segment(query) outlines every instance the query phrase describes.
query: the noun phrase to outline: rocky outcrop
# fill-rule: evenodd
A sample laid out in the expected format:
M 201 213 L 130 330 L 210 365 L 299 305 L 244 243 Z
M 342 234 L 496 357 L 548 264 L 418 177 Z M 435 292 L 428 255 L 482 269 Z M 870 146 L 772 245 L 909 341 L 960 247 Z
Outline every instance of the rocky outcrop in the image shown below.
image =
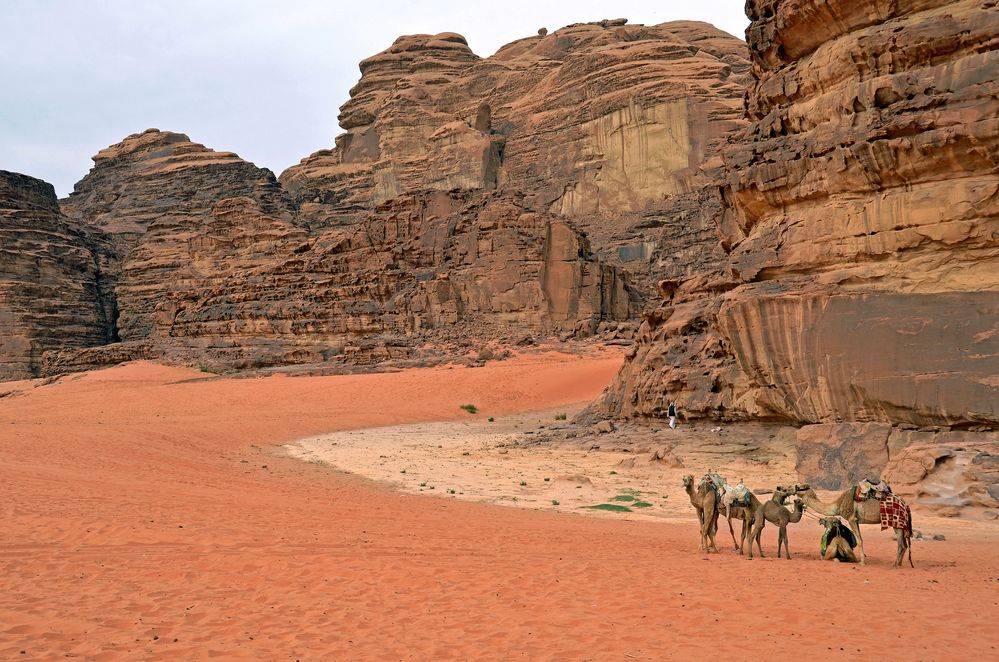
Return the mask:
M 451 33 L 401 37 L 389 49 L 361 62 L 361 78 L 339 116 L 344 131 L 333 150 L 318 152 L 276 178 L 231 153 L 212 151 L 180 134 L 148 129 L 96 154 L 93 168 L 63 203 L 66 216 L 111 238 L 99 255 L 111 301 L 118 309 L 115 349 L 52 353 L 47 364 L 51 370 L 88 367 L 104 359 L 157 356 L 212 365 L 242 367 L 318 361 L 367 362 L 405 357 L 416 347 L 458 328 L 463 336 L 487 339 L 529 334 L 577 335 L 631 333 L 626 322 L 636 316 L 655 274 L 675 275 L 722 256 L 702 209 L 706 168 L 718 164 L 717 148 L 741 122 L 739 108 L 749 65 L 742 42 L 702 23 L 629 26 L 624 19 L 572 26 L 510 44 L 488 59 L 475 56 L 461 36 Z M 646 235 L 668 232 L 667 251 Z
M 667 298 L 645 316 L 641 343 L 605 403 L 618 414 L 661 415 L 666 400 L 676 396 L 691 414 L 723 418 L 759 418 L 797 422 L 878 421 L 925 426 L 971 426 L 999 424 L 999 241 L 999 95 L 999 14 L 991 2 L 830 2 L 753 0 L 747 4 L 754 79 L 747 98 L 749 129 L 725 151 L 723 206 L 715 220 L 727 257 L 721 270 L 665 286 Z
M 301 206 L 303 222 L 319 228 L 354 222 L 386 199 L 423 190 L 498 190 L 522 195 L 526 208 L 570 219 L 588 233 L 599 256 L 647 280 L 649 274 L 684 275 L 715 245 L 713 223 L 697 223 L 701 191 L 722 142 L 742 124 L 741 105 L 749 67 L 744 43 L 704 23 L 678 22 L 654 26 L 630 25 L 623 19 L 571 26 L 513 42 L 486 59 L 475 56 L 461 36 L 450 33 L 401 37 L 389 49 L 361 63 L 362 76 L 339 115 L 343 133 L 332 150 L 319 151 L 281 174 L 281 182 Z M 657 252 L 656 235 L 667 230 L 667 249 Z
M 103 309 L 100 293 L 101 274 L 94 247 L 100 239 L 70 224 L 61 215 L 53 187 L 39 179 L 0 170 L 0 381 L 38 376 L 41 372 L 43 353 L 50 350 L 101 344 L 109 340 L 109 311 Z
M 215 268 L 193 260 L 187 242 L 211 242 L 216 226 L 213 214 L 219 204 L 228 199 L 245 198 L 264 214 L 291 224 L 295 209 L 270 170 L 261 169 L 229 152 L 217 152 L 189 140 L 186 135 L 152 129 L 133 135 L 93 156 L 94 167 L 74 188 L 73 193 L 60 204 L 67 217 L 79 225 L 99 229 L 111 238 L 109 249 L 101 252 L 120 313 L 117 326 L 118 337 L 126 341 L 142 340 L 152 332 L 152 311 L 168 291 L 189 289 L 200 270 Z M 234 243 L 229 247 L 234 259 L 250 265 L 259 255 L 259 249 L 250 250 L 240 258 L 241 246 Z
M 66 207 L 114 236 L 115 257 L 121 265 L 115 284 L 121 342 L 110 348 L 52 353 L 45 364 L 50 371 L 91 367 L 103 360 L 156 357 L 220 368 L 239 368 L 310 362 L 343 361 L 366 363 L 407 357 L 429 332 L 461 323 L 472 327 L 474 336 L 489 338 L 506 326 L 526 332 L 591 334 L 604 322 L 629 320 L 639 309 L 626 275 L 596 259 L 584 234 L 559 217 L 526 209 L 522 197 L 470 191 L 433 191 L 396 197 L 365 213 L 359 221 L 320 231 L 303 227 L 273 177 L 232 155 L 215 153 L 176 134 L 147 130 L 96 156 L 94 168 L 67 203 Z M 105 185 L 124 192 L 103 213 L 94 215 L 89 202 Z M 156 189 L 143 179 L 167 177 Z

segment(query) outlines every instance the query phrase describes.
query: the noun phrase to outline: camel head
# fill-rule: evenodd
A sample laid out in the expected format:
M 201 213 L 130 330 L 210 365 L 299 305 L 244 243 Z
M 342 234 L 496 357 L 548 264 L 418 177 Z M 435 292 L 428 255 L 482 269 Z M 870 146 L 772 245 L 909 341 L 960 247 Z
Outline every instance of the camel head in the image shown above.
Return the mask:
M 773 500 L 775 502 L 783 505 L 789 496 L 795 495 L 796 491 L 794 487 L 789 487 L 777 486 L 774 491 Z
M 683 476 L 683 484 L 684 488 L 688 488 L 692 486 L 694 481 L 694 477 L 688 473 L 687 475 Z
M 796 494 L 807 492 L 811 489 L 809 484 L 805 483 L 806 484 L 795 484 L 792 488 Z

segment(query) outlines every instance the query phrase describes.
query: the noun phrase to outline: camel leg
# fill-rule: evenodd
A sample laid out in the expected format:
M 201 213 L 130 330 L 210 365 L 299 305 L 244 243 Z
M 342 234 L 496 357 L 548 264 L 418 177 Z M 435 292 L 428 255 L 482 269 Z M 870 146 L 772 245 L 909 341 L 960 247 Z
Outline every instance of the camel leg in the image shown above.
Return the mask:
M 745 514 L 742 523 L 740 537 L 740 541 L 738 550 L 741 556 L 742 555 L 745 547 L 745 542 L 749 534 L 749 523 L 747 519 L 745 519 Z
M 864 545 L 860 527 L 859 517 L 855 515 L 850 521 L 851 530 L 852 530 L 858 542 L 860 550 L 860 556 L 859 565 L 866 565 L 866 554 L 864 550 Z
M 897 554 L 893 568 L 897 568 L 900 567 L 907 545 L 905 531 L 901 529 L 894 529 L 898 545 L 897 548 Z
M 753 560 L 753 540 L 756 540 L 759 551 L 759 555 L 762 559 L 764 556 L 760 542 L 761 532 L 766 521 L 759 514 L 758 519 L 754 518 L 753 524 L 748 543 L 748 558 Z
M 699 524 L 699 531 L 701 532 L 701 536 L 699 540 L 699 546 L 698 551 L 704 550 L 703 530 L 704 524 L 704 519 L 703 510 L 697 507 L 696 511 L 698 516 Z
M 736 540 L 734 535 L 734 531 L 731 520 L 732 518 L 732 514 L 731 507 L 726 509 L 726 514 L 728 525 L 733 542 L 736 551 L 740 550 L 739 544 Z
M 709 529 L 709 535 L 711 546 L 715 553 L 719 553 L 716 543 L 715 536 L 717 532 L 718 528 L 718 514 L 717 511 Z
M 717 553 L 718 551 L 715 541 L 715 534 L 717 530 L 717 517 L 706 520 L 701 528 L 702 549 L 709 554 L 712 550 Z
M 788 535 L 786 531 L 786 527 L 782 528 L 782 533 L 785 555 L 786 559 L 790 561 L 791 557 L 789 550 L 789 542 Z M 779 555 L 779 549 L 778 551 L 778 557 Z

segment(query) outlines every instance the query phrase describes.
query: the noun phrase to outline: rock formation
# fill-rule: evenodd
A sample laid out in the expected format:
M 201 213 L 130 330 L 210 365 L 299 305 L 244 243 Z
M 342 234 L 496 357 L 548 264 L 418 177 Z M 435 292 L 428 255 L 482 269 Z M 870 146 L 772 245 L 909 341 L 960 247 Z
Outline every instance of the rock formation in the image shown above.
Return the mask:
M 681 274 L 723 254 L 701 209 L 707 168 L 718 164 L 717 148 L 741 122 L 739 109 L 749 66 L 743 42 L 699 22 L 632 27 L 622 19 L 573 26 L 517 41 L 487 59 L 474 55 L 463 38 L 453 33 L 401 37 L 389 49 L 361 62 L 361 77 L 339 115 L 343 133 L 333 149 L 315 153 L 279 178 L 227 152 L 215 152 L 177 133 L 147 130 L 97 153 L 93 168 L 63 203 L 65 215 L 101 238 L 102 299 L 113 311 L 116 345 L 51 352 L 44 366 L 52 372 L 86 368 L 131 357 L 156 357 L 230 368 L 332 360 L 364 363 L 407 356 L 424 342 L 457 333 L 482 340 L 535 333 L 584 336 L 611 330 L 636 316 L 655 276 Z M 663 252 L 646 235 L 666 229 L 670 234 Z
M 747 97 L 748 129 L 726 148 L 714 219 L 726 257 L 721 269 L 661 284 L 661 302 L 644 313 L 639 344 L 603 403 L 617 415 L 662 416 L 669 399 L 677 399 L 688 416 L 784 421 L 808 425 L 799 432 L 800 470 L 806 479 L 854 480 L 866 472 L 896 467 L 916 427 L 932 438 L 941 429 L 987 429 L 999 423 L 999 164 L 999 17 L 994 1 L 881 1 L 750 0 L 747 4 L 753 79 Z M 932 471 L 935 460 L 962 454 L 936 446 L 937 459 L 923 446 L 923 456 L 902 472 Z M 999 449 L 995 433 L 978 438 L 977 459 Z
M 475 56 L 461 36 L 450 33 L 401 37 L 389 49 L 360 63 L 362 76 L 339 116 L 346 133 L 338 137 L 335 149 L 318 152 L 281 174 L 281 182 L 301 206 L 302 221 L 315 228 L 352 222 L 382 202 L 402 194 L 430 190 L 499 190 L 523 195 L 526 208 L 565 217 L 590 235 L 598 256 L 645 278 L 649 272 L 683 275 L 713 250 L 714 226 L 708 223 L 695 227 L 705 168 L 717 161 L 720 144 L 742 124 L 742 101 L 749 68 L 744 43 L 704 23 L 678 22 L 655 26 L 629 25 L 622 19 L 573 26 L 512 42 L 487 59 Z M 655 234 L 669 224 L 669 247 L 658 256 Z
M 37 376 L 41 373 L 43 353 L 52 349 L 97 345 L 110 341 L 109 312 L 102 308 L 99 263 L 94 251 L 96 239 L 62 217 L 53 187 L 43 181 L 15 173 L 0 170 L 0 380 L 18 379 Z
M 610 398 L 616 412 L 657 415 L 670 395 L 693 403 L 688 411 L 725 418 L 754 417 L 812 423 L 843 420 L 903 422 L 918 425 L 970 425 L 999 423 L 999 242 L 999 163 L 993 158 L 999 146 L 999 14 L 989 2 L 758 2 L 746 5 L 753 22 L 748 32 L 754 65 L 747 109 L 751 122 L 744 136 L 725 149 L 725 209 L 716 217 L 723 245 L 729 253 L 723 270 L 670 287 L 670 301 L 648 315 L 643 343 Z

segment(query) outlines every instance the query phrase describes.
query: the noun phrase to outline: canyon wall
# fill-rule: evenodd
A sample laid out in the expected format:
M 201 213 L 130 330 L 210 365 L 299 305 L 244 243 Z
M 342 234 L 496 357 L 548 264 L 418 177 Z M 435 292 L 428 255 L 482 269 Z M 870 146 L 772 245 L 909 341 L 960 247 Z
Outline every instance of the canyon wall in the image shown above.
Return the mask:
M 662 306 L 648 313 L 642 344 L 608 400 L 614 410 L 623 414 L 658 415 L 671 396 L 693 403 L 690 413 L 723 418 L 755 417 L 813 423 L 843 420 L 904 422 L 919 425 L 969 425 L 999 422 L 999 307 L 999 64 L 999 13 L 990 2 L 760 2 L 746 5 L 753 21 L 747 33 L 754 65 L 747 106 L 750 123 L 743 136 L 725 148 L 717 227 L 727 254 L 723 268 L 670 286 Z
M 99 263 L 96 253 L 97 239 L 62 217 L 53 187 L 39 179 L 0 170 L 0 380 L 19 379 L 38 376 L 42 372 L 43 355 L 48 350 L 101 344 L 110 341 L 109 312 L 102 307 Z
M 942 496 L 931 490 L 922 496 L 946 505 L 999 504 L 999 478 L 989 460 L 999 449 L 999 437 L 991 430 L 999 423 L 999 148 L 999 12 L 994 2 L 925 0 L 879 1 L 749 0 L 747 37 L 753 62 L 745 133 L 725 148 L 713 219 L 726 255 L 720 268 L 660 285 L 660 303 L 646 308 L 636 348 L 603 403 L 615 415 L 660 417 L 673 398 L 688 417 L 785 421 L 800 425 L 801 475 L 833 489 L 881 468 L 905 486 L 935 479 L 952 493 Z
M 685 274 L 707 259 L 720 259 L 711 223 L 699 223 L 700 195 L 726 138 L 743 125 L 742 102 L 749 66 L 744 42 L 701 22 L 675 22 L 654 26 L 630 25 L 621 19 L 570 26 L 513 42 L 486 59 L 474 55 L 460 34 L 401 36 L 389 49 L 360 63 L 362 75 L 338 117 L 345 132 L 332 149 L 317 152 L 283 173 L 280 181 L 300 205 L 303 222 L 318 229 L 355 221 L 380 203 L 395 196 L 427 190 L 494 190 L 521 195 L 526 209 L 561 216 L 589 235 L 594 251 L 603 260 L 628 270 L 642 297 L 650 293 L 653 278 Z M 656 236 L 668 231 L 667 248 L 661 251 Z
M 475 344 L 544 335 L 584 337 L 635 319 L 657 278 L 682 274 L 723 257 L 701 207 L 710 168 L 719 165 L 718 148 L 743 122 L 740 111 L 749 65 L 742 42 L 703 23 L 684 22 L 641 27 L 621 19 L 575 25 L 512 43 L 486 59 L 474 54 L 459 34 L 401 36 L 390 48 L 360 63 L 361 77 L 338 116 L 344 131 L 332 149 L 317 152 L 277 178 L 230 152 L 215 152 L 182 134 L 149 129 L 97 153 L 92 169 L 61 204 L 65 217 L 99 239 L 100 300 L 110 311 L 112 344 L 75 343 L 47 354 L 42 370 L 54 373 L 135 358 L 157 358 L 225 368 L 336 361 L 366 363 L 405 357 L 455 338 Z

